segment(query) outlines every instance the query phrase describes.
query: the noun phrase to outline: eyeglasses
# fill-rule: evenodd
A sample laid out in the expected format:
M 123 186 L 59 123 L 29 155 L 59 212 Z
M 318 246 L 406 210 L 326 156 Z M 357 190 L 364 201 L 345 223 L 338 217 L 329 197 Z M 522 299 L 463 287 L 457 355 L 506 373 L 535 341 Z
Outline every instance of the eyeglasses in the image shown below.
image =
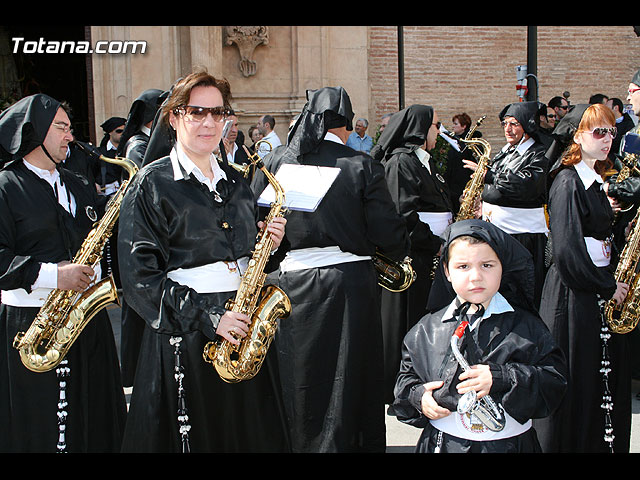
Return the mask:
M 120 128 L 121 129 L 117 129 L 116 128 L 115 133 L 119 134 L 123 133 L 124 129 Z
M 202 123 L 210 113 L 215 123 L 223 123 L 230 114 L 230 111 L 224 107 L 219 106 L 217 107 L 205 107 L 187 105 L 176 108 L 173 113 L 182 115 L 185 120 L 194 123 Z
M 569 107 L 569 105 L 561 105 L 555 108 L 559 108 L 564 110 L 567 110 Z
M 63 131 L 64 133 L 68 133 L 72 130 L 70 125 L 69 124 L 61 123 L 52 123 L 51 125 L 58 129 Z
M 545 116 L 549 119 L 553 119 L 554 120 L 558 117 L 554 114 L 549 114 Z
M 615 138 L 617 133 L 617 128 L 615 127 L 608 127 L 610 128 L 602 127 L 598 127 L 587 133 L 591 133 L 593 135 L 594 139 L 599 140 L 603 139 L 607 134 L 611 135 L 612 138 Z
M 516 128 L 520 126 L 520 123 L 518 122 L 514 122 L 502 121 L 501 124 L 504 129 L 509 128 L 509 127 Z

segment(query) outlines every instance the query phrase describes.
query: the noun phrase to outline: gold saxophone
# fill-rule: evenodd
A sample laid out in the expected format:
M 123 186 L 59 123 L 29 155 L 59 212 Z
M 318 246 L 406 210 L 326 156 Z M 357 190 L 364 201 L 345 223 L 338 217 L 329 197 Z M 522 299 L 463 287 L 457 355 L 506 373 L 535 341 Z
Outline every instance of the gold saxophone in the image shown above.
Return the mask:
M 384 288 L 392 292 L 400 292 L 406 290 L 415 280 L 417 275 L 411 264 L 411 258 L 407 257 L 402 262 L 397 262 L 392 260 L 380 252 L 376 252 L 372 260 L 377 273 L 378 284 Z
M 631 223 L 632 227 L 622 251 L 614 274 L 616 281 L 627 284 L 629 288 L 627 296 L 622 304 L 618 304 L 612 298 L 606 302 L 604 311 L 609 330 L 614 333 L 625 334 L 631 332 L 636 326 L 640 318 L 640 278 L 638 274 L 640 267 L 639 263 L 640 255 L 640 210 L 637 211 Z M 623 166 L 616 181 L 621 181 L 638 170 L 637 163 L 639 154 L 626 152 L 623 161 Z
M 286 212 L 284 191 L 277 180 L 266 168 L 256 153 L 250 159 L 266 176 L 276 193 L 275 199 L 264 222 L 264 228 L 259 232 L 257 243 L 234 299 L 228 301 L 226 307 L 230 311 L 244 313 L 251 319 L 248 334 L 236 346 L 224 338 L 209 342 L 204 346 L 203 357 L 205 361 L 212 364 L 222 379 L 228 383 L 235 383 L 253 378 L 259 371 L 277 330 L 277 320 L 289 316 L 291 309 L 290 300 L 281 289 L 273 285 L 264 286 L 266 276 L 264 270 L 271 254 L 273 241 L 266 227 L 274 218 L 283 216 Z
M 478 161 L 477 167 L 464 189 L 459 210 L 456 217 L 456 221 L 464 220 L 472 218 L 475 218 L 476 205 L 479 200 L 484 188 L 484 176 L 490 159 L 491 147 L 488 141 L 481 138 L 472 138 L 473 133 L 487 116 L 482 116 L 473 127 L 461 141 L 469 146 L 472 150 L 474 155 Z
M 18 332 L 14 339 L 13 345 L 19 352 L 21 360 L 26 368 L 34 372 L 44 372 L 52 370 L 62 361 L 77 338 L 88 323 L 105 305 L 118 301 L 117 291 L 111 275 L 82 292 L 68 290 L 54 289 L 49 295 L 30 326 L 26 332 Z M 104 161 L 122 166 L 127 171 L 129 178 L 123 182 L 119 189 L 109 200 L 103 217 L 93 227 L 71 262 L 96 268 L 101 259 L 105 245 L 119 216 L 120 205 L 126 189 L 138 169 L 135 163 L 128 159 L 118 157 L 114 159 L 103 156 L 79 143 L 75 143 L 84 150 Z

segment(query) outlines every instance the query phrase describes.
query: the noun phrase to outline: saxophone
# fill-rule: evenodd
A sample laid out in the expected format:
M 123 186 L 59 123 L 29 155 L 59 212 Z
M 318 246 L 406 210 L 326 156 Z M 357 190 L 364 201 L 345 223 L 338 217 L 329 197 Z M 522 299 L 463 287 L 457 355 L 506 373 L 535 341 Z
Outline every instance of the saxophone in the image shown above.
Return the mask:
M 640 127 L 637 127 L 624 136 L 622 149 L 624 154 L 621 160 L 622 166 L 616 178 L 615 183 L 621 182 L 633 175 L 640 176 L 640 168 L 638 167 L 638 163 L 640 152 L 635 151 L 638 147 L 638 131 Z M 628 212 L 634 205 L 632 201 L 628 204 L 622 204 L 619 212 L 616 212 L 616 218 L 622 212 Z M 634 139 L 633 143 L 627 139 Z
M 51 291 L 29 328 L 24 332 L 18 332 L 14 338 L 13 346 L 19 351 L 21 360 L 25 367 L 34 372 L 45 372 L 56 368 L 63 359 L 88 322 L 106 305 L 118 301 L 117 290 L 111 275 L 82 292 L 57 289 Z M 111 234 L 119 215 L 120 205 L 126 189 L 138 169 L 134 162 L 125 158 L 112 159 L 101 155 L 76 141 L 78 146 L 92 155 L 99 156 L 100 160 L 120 165 L 127 171 L 129 178 L 123 182 L 119 189 L 108 202 L 104 215 L 93 227 L 73 259 L 73 263 L 96 267 L 102 257 L 104 246 Z
M 461 141 L 470 147 L 478 161 L 477 167 L 464 189 L 458 213 L 456 217 L 456 221 L 475 218 L 475 206 L 481 195 L 484 188 L 484 176 L 488 166 L 491 149 L 490 143 L 481 138 L 472 138 L 473 133 L 482 122 L 486 116 L 482 116 L 473 127 Z
M 498 432 L 504 429 L 506 422 L 506 418 L 502 406 L 491 398 L 488 394 L 478 399 L 476 390 L 471 390 L 460 397 L 457 407 L 458 414 L 472 414 L 487 428 L 492 431 Z M 467 372 L 471 367 L 461 353 L 458 346 L 466 328 L 468 325 L 468 321 L 463 321 L 456 329 L 450 340 L 451 348 L 455 358 L 461 367 Z
M 209 342 L 204 346 L 203 357 L 205 362 L 213 364 L 221 379 L 228 383 L 235 383 L 253 378 L 259 371 L 277 330 L 277 320 L 289 316 L 291 309 L 290 300 L 281 289 L 273 285 L 264 286 L 266 276 L 264 269 L 270 257 L 273 241 L 270 234 L 266 229 L 266 225 L 275 218 L 283 216 L 286 212 L 284 191 L 277 180 L 265 167 L 262 161 L 254 154 L 251 159 L 265 175 L 275 191 L 276 197 L 266 218 L 264 227 L 258 236 L 254 251 L 235 297 L 227 302 L 226 308 L 231 311 L 243 313 L 249 316 L 251 320 L 248 333 L 237 346 L 225 339 L 220 339 Z
M 629 287 L 628 295 L 622 304 L 617 304 L 612 298 L 605 303 L 604 313 L 609 329 L 612 333 L 625 334 L 631 332 L 636 326 L 640 318 L 640 275 L 638 277 L 640 253 L 640 210 L 637 211 L 631 223 L 632 226 L 620 256 L 614 275 L 617 282 L 626 283 Z M 617 181 L 621 181 L 637 170 L 638 153 L 625 152 L 623 163 L 624 167 L 620 171 Z
M 377 273 L 378 284 L 391 292 L 400 292 L 407 289 L 415 280 L 417 275 L 411 264 L 411 258 L 407 257 L 401 262 L 397 262 L 390 259 L 380 252 L 376 253 L 372 260 Z

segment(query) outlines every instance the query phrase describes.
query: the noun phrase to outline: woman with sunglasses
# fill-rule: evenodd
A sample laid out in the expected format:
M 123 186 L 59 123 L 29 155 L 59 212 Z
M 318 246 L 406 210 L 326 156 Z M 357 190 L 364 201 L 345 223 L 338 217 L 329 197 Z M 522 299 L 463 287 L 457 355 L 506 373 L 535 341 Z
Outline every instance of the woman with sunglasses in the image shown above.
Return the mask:
M 287 451 L 274 374 L 269 354 L 258 374 L 252 380 L 234 384 L 225 383 L 211 364 L 203 360 L 204 344 L 221 337 L 236 345 L 248 331 L 249 317 L 224 308 L 227 300 L 234 298 L 261 226 L 252 191 L 239 173 L 227 164 L 225 154 L 219 162 L 212 152 L 220 146 L 224 122 L 228 115 L 231 95 L 229 84 L 199 70 L 177 82 L 161 113 L 176 137 L 170 155 L 154 161 L 141 169 L 128 189 L 121 208 L 119 243 L 123 287 L 127 302 L 145 322 L 122 450 L 129 452 L 279 452 Z M 285 220 L 279 219 L 268 226 L 277 249 L 283 238 Z
M 599 299 L 623 302 L 629 287 L 616 281 L 613 272 L 616 263 L 611 258 L 613 210 L 602 188 L 603 176 L 609 167 L 608 155 L 615 133 L 615 118 L 612 111 L 603 104 L 576 105 L 559 123 L 554 132 L 556 139 L 548 154 L 552 163 L 549 208 L 552 249 L 552 261 L 544 285 L 540 313 L 566 357 L 568 368 L 568 390 L 559 409 L 546 419 L 535 421 L 544 452 L 583 453 L 628 452 L 631 425 L 630 398 L 631 377 L 625 335 L 611 334 L 606 350 L 601 335 L 603 325 Z M 601 406 L 606 403 L 602 367 L 606 352 L 611 363 L 607 386 L 611 393 L 613 410 L 608 412 Z M 608 422 L 607 413 L 611 414 L 614 441 L 610 443 L 605 429 Z M 557 158 L 555 152 L 565 152 Z

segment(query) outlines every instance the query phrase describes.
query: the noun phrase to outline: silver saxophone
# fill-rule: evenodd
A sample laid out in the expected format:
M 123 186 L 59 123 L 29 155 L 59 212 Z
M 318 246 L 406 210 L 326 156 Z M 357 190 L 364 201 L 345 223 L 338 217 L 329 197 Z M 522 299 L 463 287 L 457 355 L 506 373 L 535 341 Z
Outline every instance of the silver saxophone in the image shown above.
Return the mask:
M 461 414 L 472 414 L 487 428 L 492 431 L 497 432 L 504 429 L 506 422 L 506 418 L 502 406 L 496 402 L 487 394 L 478 400 L 476 391 L 472 390 L 462 395 L 458 402 L 457 411 Z M 455 331 L 451 338 L 451 347 L 454 356 L 465 372 L 471 369 L 471 368 L 459 349 L 459 342 L 463 335 L 465 330 L 470 323 L 466 321 L 462 321 Z

